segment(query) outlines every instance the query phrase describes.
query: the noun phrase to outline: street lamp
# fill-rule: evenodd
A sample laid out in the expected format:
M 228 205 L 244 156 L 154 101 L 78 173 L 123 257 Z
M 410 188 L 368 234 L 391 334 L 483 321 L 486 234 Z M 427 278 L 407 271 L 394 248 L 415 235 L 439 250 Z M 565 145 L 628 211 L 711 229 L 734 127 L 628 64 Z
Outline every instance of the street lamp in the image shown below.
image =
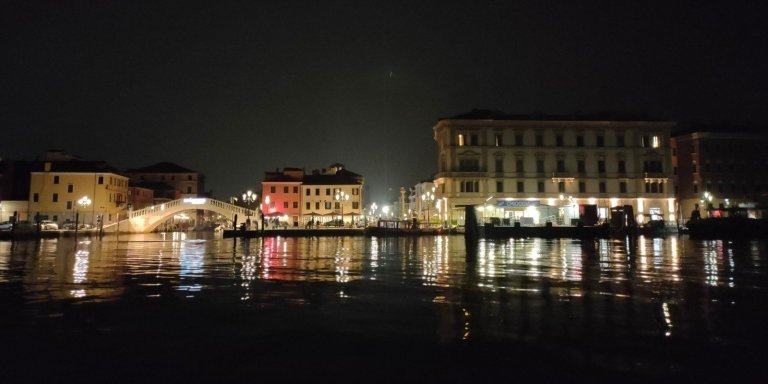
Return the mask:
M 431 192 L 427 192 L 423 194 L 422 194 L 421 198 L 425 203 L 427 207 L 427 215 L 426 219 L 427 221 L 427 225 L 429 228 L 430 218 L 430 206 L 435 199 L 434 191 L 434 187 Z
M 257 200 L 257 194 L 253 193 L 250 189 L 248 191 L 242 194 L 242 200 L 245 205 L 247 218 L 248 226 L 250 226 L 250 213 L 252 208 L 251 207 L 253 203 Z
M 344 222 L 343 217 L 343 210 L 344 202 L 349 200 L 350 196 L 346 192 L 342 191 L 339 189 L 335 195 L 335 201 L 340 202 L 341 210 L 341 217 L 342 227 Z
M 86 196 L 84 196 L 78 200 L 77 203 L 81 208 L 82 211 L 85 211 L 90 204 L 91 206 L 92 200 Z M 76 230 L 79 225 L 79 212 L 77 212 L 76 215 L 76 222 L 75 226 Z

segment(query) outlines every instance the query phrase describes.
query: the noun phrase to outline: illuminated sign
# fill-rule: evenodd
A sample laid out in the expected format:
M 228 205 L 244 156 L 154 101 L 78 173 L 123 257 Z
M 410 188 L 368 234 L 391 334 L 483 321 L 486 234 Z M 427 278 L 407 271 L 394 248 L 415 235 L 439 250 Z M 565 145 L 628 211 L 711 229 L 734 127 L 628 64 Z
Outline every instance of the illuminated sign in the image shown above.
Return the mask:
M 188 204 L 199 205 L 205 204 L 207 199 L 205 198 L 187 198 L 183 199 L 183 202 Z
M 497 201 L 496 204 L 497 207 L 521 208 L 536 207 L 540 205 L 539 201 L 512 200 L 510 201 Z

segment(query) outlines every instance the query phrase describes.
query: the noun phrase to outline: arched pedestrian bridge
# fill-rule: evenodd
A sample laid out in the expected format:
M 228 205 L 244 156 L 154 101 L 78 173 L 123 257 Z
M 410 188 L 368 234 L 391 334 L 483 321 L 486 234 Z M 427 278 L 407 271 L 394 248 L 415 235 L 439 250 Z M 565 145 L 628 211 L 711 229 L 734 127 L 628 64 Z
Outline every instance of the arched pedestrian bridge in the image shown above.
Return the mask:
M 103 229 L 106 232 L 115 232 L 146 233 L 151 232 L 168 219 L 177 213 L 188 210 L 205 210 L 215 212 L 233 220 L 235 214 L 244 221 L 248 216 L 260 221 L 256 211 L 213 199 L 207 198 L 183 198 L 133 211 L 129 212 L 129 218 L 109 225 L 105 225 Z

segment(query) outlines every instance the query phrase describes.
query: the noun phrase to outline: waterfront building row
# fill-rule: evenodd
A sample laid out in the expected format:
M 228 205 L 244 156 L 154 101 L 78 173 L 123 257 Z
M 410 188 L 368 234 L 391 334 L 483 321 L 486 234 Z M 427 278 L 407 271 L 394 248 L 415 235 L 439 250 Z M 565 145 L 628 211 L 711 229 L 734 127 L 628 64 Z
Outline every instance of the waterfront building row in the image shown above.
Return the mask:
M 345 169 L 343 165 L 337 163 L 326 168 L 308 173 L 298 168 L 286 168 L 272 172 L 266 172 L 262 183 L 262 194 L 259 207 L 265 218 L 275 219 L 294 227 L 312 225 L 322 225 L 332 221 L 347 226 L 359 223 L 364 213 L 363 196 L 364 178 L 360 175 Z
M 110 224 L 125 218 L 129 211 L 187 196 L 199 196 L 202 190 L 204 177 L 197 172 L 169 163 L 161 163 L 151 166 L 122 172 L 101 161 L 86 161 L 76 156 L 57 151 L 49 151 L 33 161 L 4 161 L 0 200 L 0 221 L 6 221 L 15 215 L 18 220 L 51 220 L 60 224 L 78 221 L 96 226 Z

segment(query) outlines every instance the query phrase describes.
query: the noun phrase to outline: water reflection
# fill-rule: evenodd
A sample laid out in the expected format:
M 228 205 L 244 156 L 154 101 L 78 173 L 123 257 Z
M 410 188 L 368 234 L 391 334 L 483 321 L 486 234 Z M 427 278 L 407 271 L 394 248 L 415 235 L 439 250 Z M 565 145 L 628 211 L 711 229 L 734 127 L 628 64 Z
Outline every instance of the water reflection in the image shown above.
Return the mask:
M 750 341 L 750 332 L 735 328 L 732 321 L 764 299 L 766 288 L 766 242 L 693 241 L 686 238 L 566 239 L 514 239 L 479 242 L 476 260 L 467 262 L 463 238 L 456 236 L 392 238 L 367 238 L 363 237 L 224 239 L 211 236 L 199 238 L 186 234 L 167 234 L 78 239 L 68 238 L 14 243 L 0 242 L 0 288 L 5 295 L 30 303 L 91 302 L 195 301 L 233 303 L 230 312 L 244 308 L 287 307 L 318 309 L 333 306 L 334 310 L 322 314 L 333 318 L 319 328 L 341 328 L 351 316 L 361 331 L 375 334 L 395 328 L 404 339 L 412 335 L 411 326 L 430 328 L 438 343 L 510 340 L 523 343 L 560 343 L 564 340 L 617 340 L 628 344 L 657 337 L 672 340 L 727 340 L 734 343 Z M 760 325 L 765 316 L 758 316 L 745 327 Z M 627 356 L 629 366 L 635 357 Z

